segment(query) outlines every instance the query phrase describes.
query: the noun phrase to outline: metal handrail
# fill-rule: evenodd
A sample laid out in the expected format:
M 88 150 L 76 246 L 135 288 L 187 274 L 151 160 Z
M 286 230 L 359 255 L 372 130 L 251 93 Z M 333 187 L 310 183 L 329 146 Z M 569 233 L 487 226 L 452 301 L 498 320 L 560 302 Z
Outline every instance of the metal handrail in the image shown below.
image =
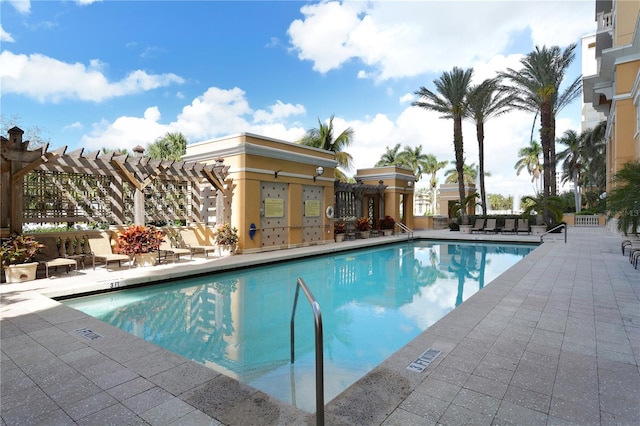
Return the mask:
M 565 228 L 564 229 L 564 239 L 565 245 L 567 242 L 567 228 L 566 224 L 562 223 L 553 228 L 540 235 L 540 243 L 543 243 L 543 239 L 544 235 L 548 234 L 561 227 Z
M 324 400 L 323 359 L 323 332 L 321 311 L 320 306 L 302 278 L 298 278 L 296 288 L 290 326 L 291 352 L 291 363 L 295 363 L 295 316 L 299 292 L 299 289 L 302 288 L 306 297 L 310 304 L 314 315 L 315 333 L 315 345 L 316 389 L 316 424 L 320 426 L 324 426 Z
M 413 237 L 413 230 L 409 228 L 404 224 L 400 222 L 396 222 L 396 225 L 403 231 L 408 234 L 408 239 L 412 239 Z

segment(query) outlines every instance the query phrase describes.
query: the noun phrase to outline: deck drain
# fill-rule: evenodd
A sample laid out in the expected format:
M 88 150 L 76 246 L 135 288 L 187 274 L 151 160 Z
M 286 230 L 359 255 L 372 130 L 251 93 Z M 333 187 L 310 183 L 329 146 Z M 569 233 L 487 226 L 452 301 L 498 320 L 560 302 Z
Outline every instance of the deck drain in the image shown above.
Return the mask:
M 78 329 L 74 330 L 76 333 L 90 340 L 94 340 L 99 338 L 103 336 L 87 328 L 80 328 L 82 329 Z
M 415 360 L 411 364 L 407 366 L 407 369 L 413 371 L 417 372 L 421 372 L 428 367 L 433 360 L 441 353 L 441 351 L 430 348 L 424 352 Z

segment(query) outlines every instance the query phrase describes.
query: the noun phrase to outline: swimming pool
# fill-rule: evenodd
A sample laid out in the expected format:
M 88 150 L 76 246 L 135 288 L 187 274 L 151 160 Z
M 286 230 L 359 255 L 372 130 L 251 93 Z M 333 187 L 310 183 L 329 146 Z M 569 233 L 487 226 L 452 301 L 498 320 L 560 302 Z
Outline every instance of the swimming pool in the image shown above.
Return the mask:
M 534 246 L 453 242 L 414 241 L 287 262 L 177 281 L 172 283 L 119 291 L 64 301 L 67 305 L 239 380 L 309 412 L 315 411 L 314 331 L 312 314 L 305 300 L 300 300 L 296 316 L 296 364 L 290 364 L 289 325 L 297 277 L 302 277 L 320 304 L 323 317 L 324 339 L 325 403 L 330 400 L 531 251 Z

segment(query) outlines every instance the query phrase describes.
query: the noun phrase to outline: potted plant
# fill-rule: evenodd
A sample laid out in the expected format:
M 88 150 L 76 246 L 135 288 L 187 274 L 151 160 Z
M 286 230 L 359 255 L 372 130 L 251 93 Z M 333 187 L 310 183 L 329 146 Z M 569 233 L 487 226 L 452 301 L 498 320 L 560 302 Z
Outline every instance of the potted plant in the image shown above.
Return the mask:
M 360 238 L 369 238 L 369 236 L 371 228 L 371 224 L 368 217 L 361 217 L 363 218 L 359 218 L 356 222 L 356 228 L 359 232 Z
M 38 242 L 34 237 L 13 233 L 9 238 L 3 239 L 0 248 L 0 257 L 5 277 L 7 283 L 16 283 L 34 280 L 36 277 L 38 262 L 34 262 L 34 258 L 45 245 Z
M 334 230 L 335 240 L 336 242 L 340 242 L 344 241 L 345 234 L 346 230 L 346 226 L 344 222 L 336 222 L 334 226 Z
M 535 213 L 535 225 L 531 225 L 531 233 L 534 235 L 540 235 L 545 233 L 549 227 L 561 222 L 562 218 L 562 207 L 563 203 L 561 198 L 557 196 L 546 196 L 541 195 L 536 197 L 528 196 L 522 197 L 521 202 L 525 207 L 521 217 L 526 218 Z
M 380 221 L 380 225 L 384 236 L 388 236 L 393 234 L 393 231 L 395 227 L 395 221 L 391 216 L 387 215 L 385 215 L 385 217 Z
M 226 255 L 230 255 L 234 254 L 236 249 L 236 245 L 239 239 L 238 234 L 237 228 L 233 227 L 228 223 L 226 223 L 216 228 L 215 235 L 215 243 L 219 246 L 220 254 L 221 256 Z
M 157 258 L 156 253 L 166 233 L 152 226 L 132 225 L 123 231 L 119 232 L 117 238 L 118 251 L 123 254 L 134 256 L 136 263 L 140 266 L 152 266 L 156 264 Z

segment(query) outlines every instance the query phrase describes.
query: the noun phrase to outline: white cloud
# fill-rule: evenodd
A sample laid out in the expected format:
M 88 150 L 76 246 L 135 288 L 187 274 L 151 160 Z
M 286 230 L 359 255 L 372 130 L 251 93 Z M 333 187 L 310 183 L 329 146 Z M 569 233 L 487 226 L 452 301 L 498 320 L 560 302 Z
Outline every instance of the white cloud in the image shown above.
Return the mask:
M 292 104 L 286 104 L 279 100 L 275 104 L 269 107 L 269 111 L 261 110 L 257 110 L 254 115 L 254 123 L 264 123 L 262 122 L 270 123 L 274 121 L 284 119 L 292 115 L 303 114 L 305 113 L 305 109 L 303 105 L 299 104 L 294 105 Z
M 24 14 L 29 14 L 30 12 L 31 1 L 29 0 L 8 0 L 8 1 L 19 13 Z
M 26 55 L 3 51 L 0 55 L 0 76 L 2 83 L 2 93 L 15 93 L 35 99 L 41 102 L 58 102 L 64 99 L 76 99 L 84 101 L 100 102 L 111 98 L 139 93 L 177 83 L 183 83 L 184 79 L 172 73 L 164 74 L 149 74 L 141 70 L 133 71 L 122 80 L 111 83 L 102 72 L 105 65 L 98 60 L 92 60 L 88 67 L 80 63 L 67 63 L 39 54 Z
M 413 102 L 415 100 L 416 96 L 412 93 L 406 93 L 406 94 L 400 97 L 399 102 L 400 104 L 404 104 Z
M 0 25 L 0 42 L 13 42 L 15 41 L 11 34 L 5 31 L 2 27 L 2 25 Z
M 542 8 L 539 1 L 487 1 L 479 2 L 439 1 L 405 2 L 400 6 L 395 2 L 342 2 L 331 1 L 301 7 L 304 18 L 293 21 L 288 31 L 292 48 L 301 60 L 312 61 L 314 70 L 324 73 L 339 68 L 348 61 L 357 60 L 371 67 L 373 71 L 359 70 L 359 79 L 371 74 L 381 80 L 419 75 L 428 72 L 438 73 L 456 66 L 467 68 L 479 61 L 487 61 L 509 47 L 513 36 L 528 31 L 531 35 L 531 46 L 538 44 L 565 46 L 578 41 L 581 36 L 595 30 L 593 2 L 584 1 L 561 1 L 552 3 L 553 13 L 549 13 L 550 2 Z

